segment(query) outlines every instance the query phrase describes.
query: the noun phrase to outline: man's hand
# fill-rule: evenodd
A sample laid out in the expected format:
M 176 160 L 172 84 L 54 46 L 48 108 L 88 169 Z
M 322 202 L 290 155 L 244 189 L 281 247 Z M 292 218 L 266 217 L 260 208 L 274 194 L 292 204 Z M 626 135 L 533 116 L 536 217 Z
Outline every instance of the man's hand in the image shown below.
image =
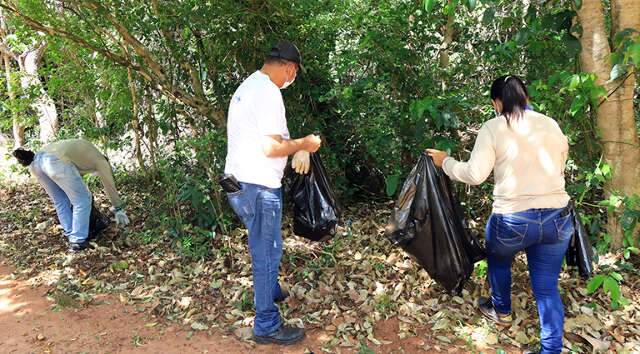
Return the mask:
M 448 153 L 443 151 L 432 149 L 426 149 L 426 153 L 433 159 L 434 163 L 437 167 L 442 167 L 442 166 L 444 159 L 448 157 Z
M 127 226 L 130 222 L 129 218 L 123 210 L 119 210 L 115 212 L 115 220 L 117 225 L 120 226 Z
M 303 150 L 310 152 L 316 152 L 319 148 L 321 144 L 321 140 L 319 136 L 311 134 L 303 138 L 288 140 L 284 139 L 279 135 L 271 135 L 265 136 L 262 148 L 265 155 L 266 156 L 271 158 L 291 156 L 297 152 Z
M 294 170 L 299 174 L 308 174 L 310 167 L 310 152 L 303 150 L 301 150 L 294 154 L 292 160 L 291 165 Z
M 304 138 L 305 146 L 304 150 L 308 151 L 309 152 L 315 152 L 320 148 L 322 141 L 320 137 L 318 135 L 310 134 Z

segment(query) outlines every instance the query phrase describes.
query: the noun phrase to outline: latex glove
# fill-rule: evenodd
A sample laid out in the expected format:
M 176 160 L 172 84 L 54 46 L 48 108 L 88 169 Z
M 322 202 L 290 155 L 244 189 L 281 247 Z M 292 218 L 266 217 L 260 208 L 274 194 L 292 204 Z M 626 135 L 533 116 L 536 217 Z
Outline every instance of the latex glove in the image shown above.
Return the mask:
M 299 174 L 308 174 L 310 167 L 310 152 L 303 150 L 301 150 L 294 154 L 292 160 L 291 165 L 294 170 Z
M 116 224 L 119 226 L 127 226 L 130 222 L 129 218 L 123 210 L 119 210 L 115 212 L 115 216 Z

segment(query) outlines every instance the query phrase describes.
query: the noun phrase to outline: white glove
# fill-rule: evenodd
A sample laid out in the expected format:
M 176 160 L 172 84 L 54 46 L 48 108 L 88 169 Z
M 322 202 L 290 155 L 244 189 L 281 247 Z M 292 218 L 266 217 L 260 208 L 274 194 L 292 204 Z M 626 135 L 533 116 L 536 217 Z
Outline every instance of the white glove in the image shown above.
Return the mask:
M 123 210 L 119 210 L 115 212 L 115 220 L 117 225 L 120 226 L 127 226 L 130 222 L 129 218 Z
M 292 168 L 299 174 L 308 174 L 310 167 L 310 153 L 304 150 L 300 150 L 294 154 L 291 164 Z

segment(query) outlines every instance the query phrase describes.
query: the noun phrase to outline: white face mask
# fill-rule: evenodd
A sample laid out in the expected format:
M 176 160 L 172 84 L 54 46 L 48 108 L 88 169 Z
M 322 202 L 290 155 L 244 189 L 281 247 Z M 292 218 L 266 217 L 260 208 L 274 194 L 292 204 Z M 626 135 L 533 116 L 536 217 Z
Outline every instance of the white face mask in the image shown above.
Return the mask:
M 283 90 L 290 86 L 295 81 L 296 77 L 294 76 L 293 80 L 289 81 L 287 80 L 280 89 Z

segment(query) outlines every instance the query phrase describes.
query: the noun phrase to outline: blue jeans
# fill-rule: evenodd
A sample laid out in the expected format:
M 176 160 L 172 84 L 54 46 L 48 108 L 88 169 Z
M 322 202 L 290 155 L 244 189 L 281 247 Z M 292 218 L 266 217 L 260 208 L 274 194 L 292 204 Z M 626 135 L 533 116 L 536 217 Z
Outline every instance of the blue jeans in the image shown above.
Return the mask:
M 229 203 L 248 230 L 249 246 L 252 262 L 254 290 L 254 303 L 256 313 L 253 332 L 258 336 L 268 335 L 280 329 L 282 322 L 278 308 L 275 304 L 274 300 L 283 296 L 278 280 L 279 268 L 283 251 L 281 231 L 282 207 L 282 193 L 281 188 L 274 189 L 254 184 L 241 183 L 242 189 L 238 192 L 228 194 Z
M 80 243 L 85 241 L 88 235 L 92 200 L 91 194 L 84 182 L 77 168 L 71 163 L 62 161 L 53 154 L 40 152 L 35 155 L 33 163 L 28 167 L 32 173 L 38 180 L 52 200 L 65 235 L 71 243 Z
M 514 256 L 523 249 L 526 253 L 530 278 L 537 305 L 541 328 L 541 353 L 561 353 L 562 347 L 564 314 L 563 305 L 558 288 L 558 280 L 563 260 L 574 230 L 573 224 L 568 209 L 533 209 L 511 214 L 493 214 L 487 223 L 486 230 L 488 265 L 488 274 L 491 287 L 491 299 L 498 313 L 507 314 L 511 312 L 511 266 Z

